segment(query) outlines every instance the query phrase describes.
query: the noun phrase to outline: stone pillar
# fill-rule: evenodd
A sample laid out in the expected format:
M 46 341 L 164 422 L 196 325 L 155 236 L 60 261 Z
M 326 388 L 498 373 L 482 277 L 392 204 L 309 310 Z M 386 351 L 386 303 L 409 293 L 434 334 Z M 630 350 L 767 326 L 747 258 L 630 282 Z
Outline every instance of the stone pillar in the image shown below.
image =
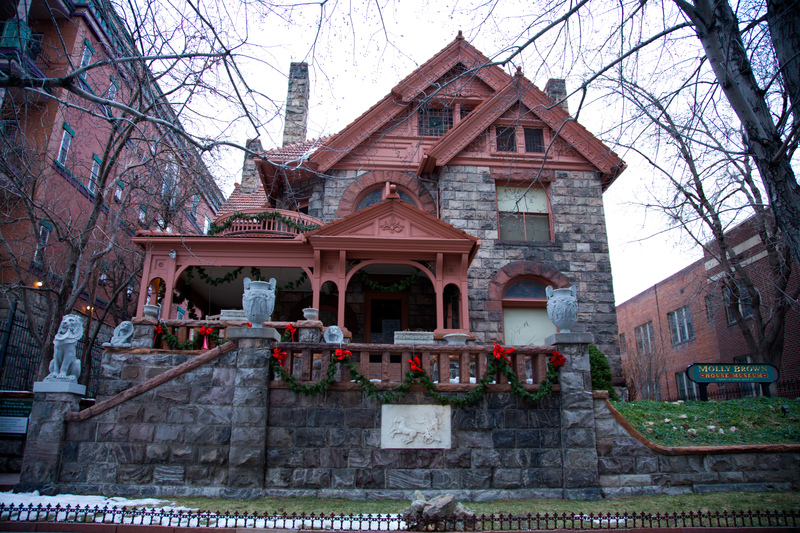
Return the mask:
M 600 494 L 594 413 L 591 385 L 590 363 L 588 345 L 592 343 L 594 337 L 589 333 L 557 333 L 544 340 L 546 345 L 554 345 L 566 358 L 566 362 L 559 372 L 559 378 L 561 405 L 562 461 L 564 476 L 564 498 L 569 499 L 593 500 L 602 498 Z
M 66 429 L 64 418 L 66 412 L 78 412 L 80 398 L 85 395 L 86 387 L 76 383 L 54 382 L 35 382 L 34 387 L 34 400 L 29 420 L 20 481 L 14 488 L 14 492 L 27 492 L 38 491 L 44 495 L 55 495 L 58 491 L 57 486 L 59 479 L 63 446 Z
M 267 415 L 269 408 L 269 377 L 268 366 L 273 342 L 279 340 L 278 332 L 272 328 L 260 328 L 228 327 L 226 337 L 237 342 L 237 350 L 232 353 L 236 360 L 236 369 L 229 455 L 228 460 L 228 486 L 232 488 L 245 489 L 264 489 L 266 467 Z
M 313 321 L 297 321 L 298 335 L 298 342 L 318 343 L 322 341 L 322 335 L 323 323 L 317 319 Z

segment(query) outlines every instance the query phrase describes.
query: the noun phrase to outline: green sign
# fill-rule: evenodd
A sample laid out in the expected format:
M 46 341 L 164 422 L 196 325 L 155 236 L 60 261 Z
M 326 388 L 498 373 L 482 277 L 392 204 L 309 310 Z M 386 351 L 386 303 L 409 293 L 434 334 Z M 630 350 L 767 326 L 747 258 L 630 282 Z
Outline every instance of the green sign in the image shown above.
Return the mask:
M 689 379 L 699 384 L 708 383 L 739 383 L 746 382 L 771 383 L 778 380 L 778 372 L 777 368 L 769 364 L 711 364 L 695 363 L 687 368 L 686 374 Z
M 26 435 L 28 419 L 31 412 L 33 401 L 27 399 L 5 398 L 0 398 L 0 435 Z

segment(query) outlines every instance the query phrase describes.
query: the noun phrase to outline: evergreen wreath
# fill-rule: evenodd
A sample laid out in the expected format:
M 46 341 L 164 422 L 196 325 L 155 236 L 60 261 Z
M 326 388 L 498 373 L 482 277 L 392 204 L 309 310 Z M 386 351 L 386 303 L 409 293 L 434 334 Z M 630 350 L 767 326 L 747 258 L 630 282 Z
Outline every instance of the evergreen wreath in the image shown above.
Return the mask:
M 276 347 L 269 361 L 270 369 L 283 380 L 296 395 L 315 396 L 328 390 L 335 381 L 337 367 L 335 363 L 339 362 L 350 371 L 350 376 L 369 397 L 377 399 L 385 404 L 397 403 L 406 395 L 414 382 L 419 382 L 425 392 L 441 405 L 449 405 L 460 408 L 475 404 L 487 393 L 488 387 L 494 380 L 494 376 L 501 373 L 507 377 L 513 393 L 517 397 L 530 403 L 536 403 L 552 392 L 552 386 L 558 382 L 558 369 L 565 364 L 566 359 L 559 351 L 554 351 L 547 364 L 548 371 L 545 378 L 540 383 L 539 390 L 534 393 L 526 391 L 511 367 L 510 360 L 504 355 L 514 350 L 496 344 L 487 364 L 487 374 L 478 383 L 477 387 L 467 393 L 449 394 L 440 393 L 434 389 L 436 383 L 423 371 L 418 355 L 410 359 L 412 370 L 407 372 L 401 384 L 389 390 L 380 390 L 365 376 L 360 373 L 356 365 L 351 359 L 352 353 L 348 350 L 336 349 L 331 358 L 325 378 L 312 385 L 303 385 L 282 366 L 287 357 L 285 352 Z
M 238 220 L 251 221 L 257 221 L 261 222 L 267 220 L 279 220 L 288 226 L 300 232 L 305 232 L 315 230 L 321 226 L 314 224 L 306 225 L 284 216 L 276 211 L 266 211 L 255 214 L 245 214 L 240 212 L 236 212 L 219 224 L 211 222 L 208 235 L 214 235 L 224 231 L 230 227 L 234 221 Z

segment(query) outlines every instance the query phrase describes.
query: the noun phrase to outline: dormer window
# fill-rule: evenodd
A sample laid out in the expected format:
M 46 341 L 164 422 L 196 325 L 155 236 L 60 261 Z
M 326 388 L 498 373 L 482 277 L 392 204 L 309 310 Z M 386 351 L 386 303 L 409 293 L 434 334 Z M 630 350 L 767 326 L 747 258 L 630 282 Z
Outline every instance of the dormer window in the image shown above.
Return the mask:
M 543 130 L 538 128 L 524 128 L 525 151 L 529 153 L 544 153 L 544 143 Z
M 545 149 L 543 129 L 539 128 L 522 128 L 522 137 L 518 136 L 518 128 L 514 126 L 498 126 L 495 126 L 495 144 L 497 152 L 515 152 L 536 153 L 544 153 Z
M 497 151 L 510 152 L 516 152 L 516 127 L 496 127 L 497 137 L 496 136 L 497 147 Z

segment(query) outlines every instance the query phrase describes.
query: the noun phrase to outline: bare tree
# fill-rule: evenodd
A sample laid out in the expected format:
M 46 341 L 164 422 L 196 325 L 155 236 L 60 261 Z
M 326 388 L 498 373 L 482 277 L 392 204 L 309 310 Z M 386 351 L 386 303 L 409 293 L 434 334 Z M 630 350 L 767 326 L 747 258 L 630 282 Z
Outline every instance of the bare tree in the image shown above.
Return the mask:
M 781 368 L 786 314 L 793 306 L 797 307 L 798 287 L 790 289 L 789 280 L 793 265 L 785 236 L 778 228 L 753 174 L 750 155 L 744 145 L 743 134 L 725 114 L 729 111 L 712 99 L 697 103 L 696 108 L 673 115 L 674 100 L 654 94 L 634 83 L 622 82 L 620 94 L 630 105 L 629 119 L 638 123 L 639 142 L 652 149 L 646 152 L 633 145 L 627 147 L 643 156 L 669 185 L 668 194 L 653 197 L 650 207 L 664 212 L 674 226 L 678 227 L 719 266 L 712 269 L 707 289 L 712 302 L 727 299 L 725 303 L 739 327 L 753 361 L 769 363 Z M 729 230 L 746 219 L 752 225 L 767 257 L 767 269 L 761 269 L 745 250 L 738 250 Z M 747 306 L 737 304 L 744 301 L 749 302 Z

